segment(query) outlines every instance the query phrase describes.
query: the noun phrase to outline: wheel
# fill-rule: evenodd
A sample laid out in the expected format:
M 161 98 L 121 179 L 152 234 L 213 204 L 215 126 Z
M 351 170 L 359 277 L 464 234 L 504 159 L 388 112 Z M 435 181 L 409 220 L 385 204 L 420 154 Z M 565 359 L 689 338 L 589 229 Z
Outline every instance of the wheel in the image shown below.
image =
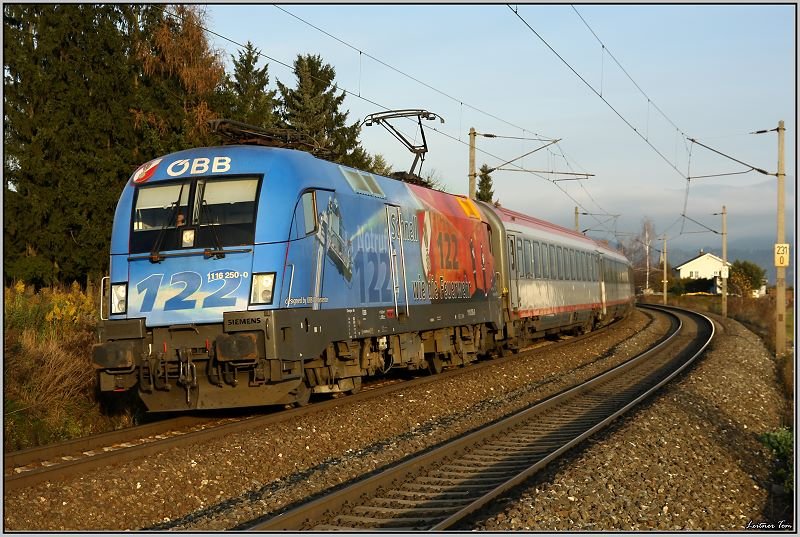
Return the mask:
M 443 368 L 443 364 L 440 358 L 435 354 L 431 355 L 433 356 L 427 358 L 428 366 L 428 370 L 431 375 L 438 374 L 442 372 Z
M 305 405 L 309 404 L 311 393 L 311 388 L 307 385 L 305 381 L 301 381 L 300 385 L 296 389 L 291 392 L 296 398 L 294 405 L 298 407 L 307 406 Z
M 353 379 L 352 377 L 353 384 L 353 388 L 347 391 L 346 393 L 351 394 L 351 395 L 360 392 L 362 385 L 362 381 L 361 377 L 354 377 Z

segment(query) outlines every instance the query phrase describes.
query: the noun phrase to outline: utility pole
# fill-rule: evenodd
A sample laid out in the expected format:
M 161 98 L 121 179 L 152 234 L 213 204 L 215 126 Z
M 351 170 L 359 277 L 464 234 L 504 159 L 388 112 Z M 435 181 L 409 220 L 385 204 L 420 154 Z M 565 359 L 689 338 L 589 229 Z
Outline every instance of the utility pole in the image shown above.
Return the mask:
M 667 303 L 667 248 L 667 238 L 665 233 L 663 236 L 663 304 L 666 305 Z
M 576 232 L 580 232 L 579 223 L 579 211 L 577 206 L 575 206 L 574 209 L 574 220 L 575 230 Z
M 720 273 L 722 284 L 722 294 L 721 313 L 723 317 L 727 317 L 727 281 L 728 277 L 727 256 L 727 217 L 726 206 L 723 205 L 722 210 L 722 252 L 723 266 Z
M 646 285 L 645 289 L 649 290 L 649 277 L 650 267 L 649 248 L 650 244 L 649 235 L 649 230 L 647 226 L 645 226 L 645 239 L 646 261 Z
M 475 157 L 475 146 L 476 132 L 473 126 L 471 127 L 469 133 L 470 140 L 469 143 L 469 199 L 476 200 L 476 180 Z
M 785 355 L 786 343 L 785 312 L 786 308 L 785 293 L 786 288 L 785 275 L 785 266 L 788 262 L 789 256 L 787 250 L 786 255 L 786 263 L 779 263 L 776 254 L 776 331 L 775 342 L 777 359 Z M 785 179 L 784 144 L 784 121 L 780 120 L 778 127 L 778 156 L 777 187 L 777 245 L 785 245 Z

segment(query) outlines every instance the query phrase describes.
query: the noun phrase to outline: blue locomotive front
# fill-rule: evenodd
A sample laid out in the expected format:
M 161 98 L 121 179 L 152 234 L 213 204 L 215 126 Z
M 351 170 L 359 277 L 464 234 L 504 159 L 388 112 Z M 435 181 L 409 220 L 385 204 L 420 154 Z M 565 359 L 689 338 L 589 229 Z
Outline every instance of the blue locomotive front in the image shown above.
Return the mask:
M 252 146 L 224 146 L 183 151 L 146 163 L 131 176 L 118 203 L 112 232 L 108 316 L 92 353 L 101 391 L 124 391 L 136 387 L 148 410 L 155 411 L 297 403 L 306 402 L 311 391 L 357 391 L 362 377 L 396 366 L 412 369 L 470 362 L 492 342 L 487 332 L 503 321 L 494 290 L 495 283 L 490 229 L 481 209 L 469 200 L 423 189 L 321 160 L 300 151 Z
M 127 183 L 117 207 L 112 233 L 110 273 L 110 303 L 108 317 L 101 330 L 102 343 L 95 346 L 93 355 L 102 391 L 121 391 L 138 385 L 139 392 L 149 410 L 221 407 L 296 401 L 302 363 L 291 356 L 277 357 L 276 346 L 268 344 L 282 333 L 268 314 L 275 306 L 275 288 L 280 285 L 295 199 L 305 185 L 295 169 L 302 155 L 266 149 L 235 146 L 189 150 L 151 161 L 138 169 Z M 246 389 L 232 404 L 227 390 L 211 389 L 237 386 L 241 381 L 253 386 L 269 384 L 274 388 L 248 400 Z M 261 311 L 265 314 L 245 315 L 250 311 Z

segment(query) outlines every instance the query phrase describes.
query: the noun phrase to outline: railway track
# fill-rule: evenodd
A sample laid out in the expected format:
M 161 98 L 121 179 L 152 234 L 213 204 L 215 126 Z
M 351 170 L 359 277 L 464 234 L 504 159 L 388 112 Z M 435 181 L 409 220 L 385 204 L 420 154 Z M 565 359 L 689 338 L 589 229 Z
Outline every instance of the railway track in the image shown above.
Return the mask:
M 349 402 L 385 395 L 397 390 L 440 380 L 467 371 L 475 371 L 515 358 L 510 356 L 479 362 L 466 369 L 455 368 L 433 376 L 416 378 L 412 380 L 380 379 L 365 385 L 362 391 L 354 395 L 321 401 L 302 407 L 251 415 L 217 418 L 186 416 L 41 447 L 6 454 L 4 461 L 4 487 L 8 492 L 45 482 L 59 480 L 83 474 L 94 469 L 115 465 L 149 456 L 169 448 L 199 443 L 247 429 L 267 426 L 274 423 L 298 418 L 304 415 Z M 525 352 L 545 346 L 552 348 L 588 340 L 606 332 L 613 326 L 578 336 L 569 336 L 557 341 L 540 342 L 521 351 Z
M 606 372 L 529 408 L 379 473 L 268 519 L 255 521 L 239 528 L 261 531 L 290 530 L 443 530 L 451 527 L 505 492 L 526 480 L 554 459 L 604 427 L 642 401 L 681 372 L 701 354 L 714 336 L 714 323 L 703 315 L 679 309 L 647 306 L 666 313 L 672 318 L 671 335 L 649 350 Z

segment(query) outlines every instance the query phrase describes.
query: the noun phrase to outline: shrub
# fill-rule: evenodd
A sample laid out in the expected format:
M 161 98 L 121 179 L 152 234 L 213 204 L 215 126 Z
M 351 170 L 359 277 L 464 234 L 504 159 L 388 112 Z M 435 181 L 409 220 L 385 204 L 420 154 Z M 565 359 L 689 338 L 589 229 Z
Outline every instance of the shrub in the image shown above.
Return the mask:
M 60 287 L 42 289 L 37 293 L 20 282 L 4 290 L 5 333 L 4 338 L 4 445 L 5 449 L 19 449 L 87 435 L 131 423 L 130 413 L 123 411 L 112 417 L 102 414 L 96 398 L 95 373 L 90 359 L 91 345 L 95 341 L 96 311 L 93 299 L 74 284 L 68 289 Z
M 69 289 L 58 287 L 43 288 L 38 293 L 34 293 L 32 288 L 19 281 L 12 287 L 6 288 L 4 294 L 5 329 L 20 331 L 32 330 L 40 336 L 59 334 L 67 334 L 95 330 L 97 315 L 94 300 L 83 291 L 75 281 Z
M 774 472 L 776 478 L 789 493 L 793 491 L 794 468 L 793 445 L 793 433 L 791 429 L 787 428 L 781 428 L 776 430 L 764 433 L 759 436 L 759 440 L 773 451 L 775 455 L 775 462 L 776 466 Z

